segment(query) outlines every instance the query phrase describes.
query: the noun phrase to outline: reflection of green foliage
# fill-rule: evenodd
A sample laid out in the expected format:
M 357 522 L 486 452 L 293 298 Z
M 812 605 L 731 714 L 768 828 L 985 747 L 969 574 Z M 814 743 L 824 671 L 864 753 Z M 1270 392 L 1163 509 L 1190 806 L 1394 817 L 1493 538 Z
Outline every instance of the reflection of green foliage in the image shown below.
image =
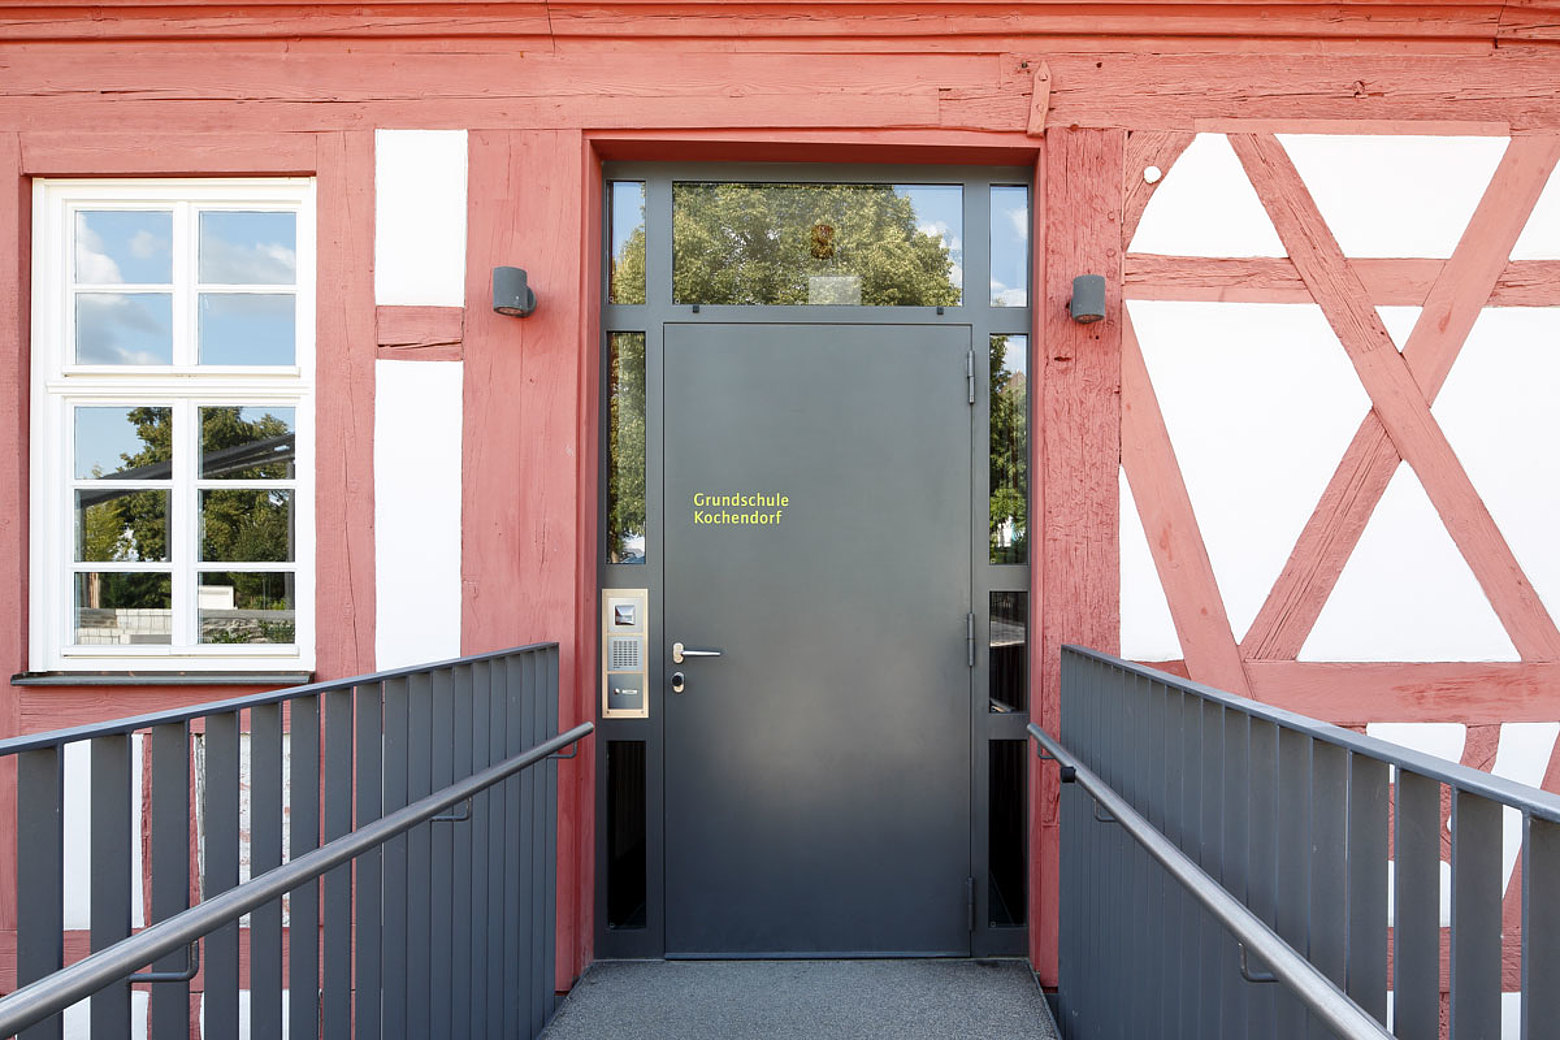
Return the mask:
M 291 492 L 260 490 L 209 490 L 202 493 L 202 561 L 278 562 L 291 560 Z
M 614 563 L 625 562 L 625 544 L 628 536 L 644 534 L 645 528 L 645 336 L 641 333 L 617 333 L 610 335 L 608 481 L 607 537 L 608 560 Z
M 990 359 L 990 560 L 994 563 L 1021 563 L 1027 559 L 1028 432 L 1027 427 L 1027 384 L 1023 374 L 1009 369 L 1005 361 L 1010 337 L 998 335 L 991 338 Z M 1011 517 L 1015 530 L 1012 544 L 999 546 L 999 526 Z
M 961 292 L 952 279 L 953 261 L 940 236 L 919 231 L 911 201 L 883 184 L 755 185 L 749 184 L 677 184 L 673 210 L 673 298 L 675 302 L 737 305 L 809 303 L 809 276 L 852 275 L 860 277 L 862 305 L 957 305 Z M 639 233 L 627 243 L 619 265 L 624 281 L 635 263 L 643 267 L 643 234 Z
M 208 458 L 218 452 L 264 441 L 288 437 L 292 433 L 289 421 L 268 413 L 253 421 L 244 420 L 240 406 L 208 406 L 200 408 L 202 452 Z M 290 438 L 286 443 L 285 452 L 272 454 L 271 461 L 260 462 L 237 471 L 204 474 L 210 476 L 245 479 L 289 479 L 294 475 L 292 444 Z
M 620 252 L 612 259 L 608 302 L 616 304 L 642 304 L 646 302 L 645 251 L 645 230 L 642 223 L 625 242 Z

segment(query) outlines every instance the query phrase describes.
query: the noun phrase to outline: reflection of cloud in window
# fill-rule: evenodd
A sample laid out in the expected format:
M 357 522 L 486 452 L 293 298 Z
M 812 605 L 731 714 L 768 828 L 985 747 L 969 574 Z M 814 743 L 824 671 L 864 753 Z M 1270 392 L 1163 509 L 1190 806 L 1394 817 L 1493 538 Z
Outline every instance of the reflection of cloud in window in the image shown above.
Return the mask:
M 169 248 L 170 243 L 149 231 L 143 230 L 136 233 L 129 241 L 129 247 L 132 255 L 139 259 L 152 259 Z
M 1023 242 L 1027 241 L 1029 233 L 1029 221 L 1027 207 L 1015 207 L 1007 210 L 1005 214 L 1019 240 Z
M 257 242 L 247 245 L 207 236 L 201 247 L 201 280 L 208 284 L 290 284 L 294 281 L 296 266 L 296 250 L 277 242 Z
M 76 278 L 80 283 L 101 284 L 118 284 L 124 281 L 118 264 L 107 254 L 101 236 L 88 226 L 80 226 L 76 238 Z
M 76 313 L 76 361 L 82 364 L 131 365 L 167 364 L 171 362 L 171 303 L 166 295 L 157 294 L 135 295 L 96 293 L 78 295 Z

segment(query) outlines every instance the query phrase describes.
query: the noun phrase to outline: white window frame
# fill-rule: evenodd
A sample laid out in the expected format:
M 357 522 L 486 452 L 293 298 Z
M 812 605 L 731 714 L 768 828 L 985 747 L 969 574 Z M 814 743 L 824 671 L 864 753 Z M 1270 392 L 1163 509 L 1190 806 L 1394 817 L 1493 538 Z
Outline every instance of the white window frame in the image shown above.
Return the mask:
M 315 184 L 312 178 L 216 179 L 97 179 L 40 179 L 34 182 L 30 448 L 30 670 L 57 672 L 312 672 L 315 655 L 315 393 L 316 243 Z M 73 408 L 78 405 L 171 405 L 174 419 L 174 476 L 169 511 L 171 569 L 173 576 L 173 644 L 83 645 L 74 644 Z M 295 559 L 286 567 L 255 565 L 255 570 L 285 569 L 295 574 L 295 644 L 198 644 L 197 572 L 198 480 L 194 415 L 201 405 L 281 405 L 295 409 L 295 480 L 280 483 L 293 488 Z M 148 205 L 173 208 L 173 364 L 153 366 L 80 365 L 74 362 L 71 286 L 75 212 L 80 209 L 145 209 Z M 293 366 L 225 366 L 197 364 L 195 339 L 197 296 L 194 215 L 197 208 L 289 211 L 297 214 L 296 352 Z

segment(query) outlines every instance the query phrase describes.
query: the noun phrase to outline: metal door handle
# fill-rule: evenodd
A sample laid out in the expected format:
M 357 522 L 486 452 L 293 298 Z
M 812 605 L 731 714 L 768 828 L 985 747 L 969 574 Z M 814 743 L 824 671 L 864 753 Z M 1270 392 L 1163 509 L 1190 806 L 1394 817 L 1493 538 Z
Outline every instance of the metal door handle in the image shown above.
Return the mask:
M 686 658 L 701 657 L 709 658 L 722 656 L 723 651 L 719 649 L 700 649 L 686 648 L 682 642 L 673 642 L 672 653 L 673 661 L 677 664 L 683 664 Z

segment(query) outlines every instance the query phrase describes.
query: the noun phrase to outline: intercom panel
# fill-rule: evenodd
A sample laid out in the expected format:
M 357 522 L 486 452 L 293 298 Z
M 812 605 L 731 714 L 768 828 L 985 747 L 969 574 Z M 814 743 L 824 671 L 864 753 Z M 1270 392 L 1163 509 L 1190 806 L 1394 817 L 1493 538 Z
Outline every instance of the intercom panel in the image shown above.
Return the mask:
M 602 593 L 602 623 L 601 636 L 602 658 L 602 718 L 647 718 L 649 713 L 648 696 L 648 589 L 604 589 Z

